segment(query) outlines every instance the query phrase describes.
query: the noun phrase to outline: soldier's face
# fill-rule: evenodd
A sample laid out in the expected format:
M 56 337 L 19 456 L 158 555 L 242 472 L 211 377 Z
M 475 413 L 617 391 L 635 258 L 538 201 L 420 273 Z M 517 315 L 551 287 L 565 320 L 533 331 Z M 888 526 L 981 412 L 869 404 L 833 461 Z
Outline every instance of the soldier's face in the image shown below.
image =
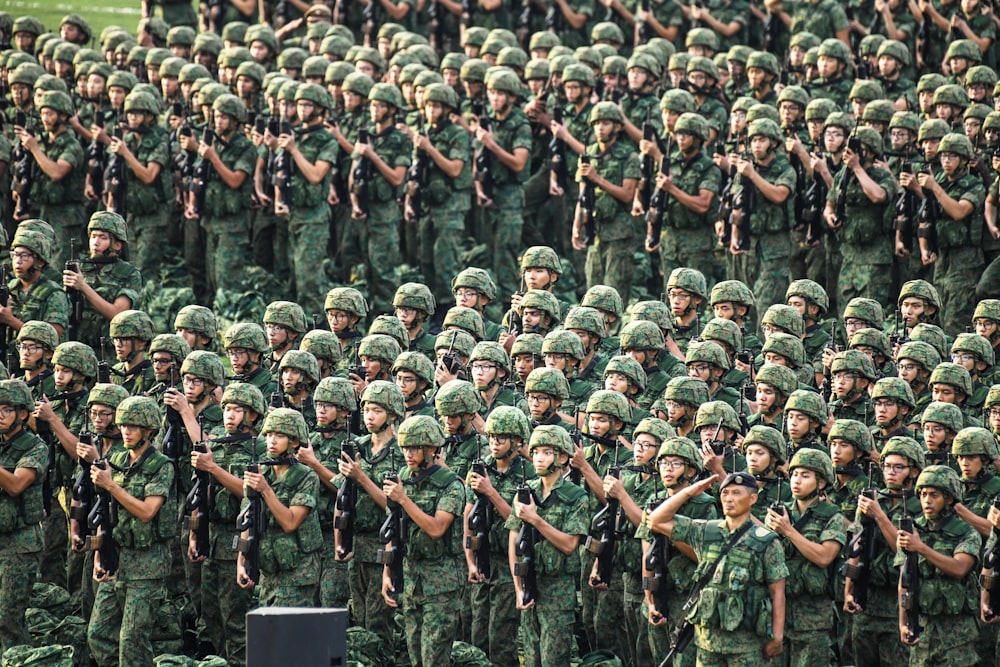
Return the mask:
M 532 449 L 531 454 L 532 462 L 536 472 L 543 471 L 547 473 L 547 469 L 556 461 L 556 451 L 551 447 L 541 446 L 537 446 Z
M 657 467 L 661 481 L 665 488 L 672 488 L 676 486 L 687 471 L 687 463 L 683 458 L 675 456 L 664 456 L 657 461 Z
M 754 491 L 745 487 L 733 484 L 723 489 L 720 493 L 720 500 L 722 507 L 723 514 L 728 517 L 731 516 L 741 516 L 747 514 L 750 510 L 757 498 L 757 493 Z
M 59 365 L 55 365 L 54 370 L 54 381 L 56 385 L 60 390 L 64 390 L 72 386 L 74 373 L 73 369 Z
M 604 389 L 606 390 L 615 391 L 622 394 L 627 394 L 629 385 L 628 380 L 623 374 L 611 372 L 607 374 L 604 380 Z
M 815 471 L 800 467 L 795 469 L 791 472 L 790 479 L 790 485 L 792 494 L 796 497 L 801 497 L 812 493 L 817 487 L 819 483 Z
M 529 412 L 533 420 L 540 420 L 552 406 L 552 397 L 547 394 L 536 392 L 529 392 L 526 396 L 529 408 Z
M 757 444 L 752 444 L 746 447 L 745 455 L 747 463 L 747 470 L 752 474 L 762 474 L 771 464 L 771 453 L 764 447 Z
M 428 123 L 435 125 L 441 122 L 445 117 L 445 111 L 444 107 L 440 102 L 426 102 L 424 106 L 424 115 Z
M 920 489 L 919 495 L 922 511 L 925 517 L 930 520 L 935 520 L 945 508 L 946 500 L 945 494 L 940 490 L 934 487 L 924 487 Z
M 360 359 L 361 365 L 363 365 L 366 371 L 366 380 L 371 381 L 377 379 L 382 372 L 383 368 L 381 360 L 368 357 L 361 357 Z
M 785 415 L 786 425 L 789 437 L 795 439 L 803 439 L 808 436 L 812 428 L 812 423 L 810 418 L 803 412 L 796 410 L 786 410 Z
M 990 427 L 995 433 L 1000 432 L 1000 408 L 993 407 L 986 410 L 986 415 Z
M 423 447 L 404 447 L 402 450 L 403 455 L 406 466 L 411 470 L 417 470 L 425 460 L 427 455 Z
M 59 113 L 53 109 L 48 107 L 43 107 L 40 112 L 40 116 L 44 129 L 50 132 L 54 130 L 59 123 Z
M 964 398 L 964 395 L 957 391 L 955 387 L 951 385 L 939 382 L 932 385 L 932 400 L 937 401 L 954 404 L 958 404 L 958 396 L 961 394 Z
M 824 55 L 819 55 L 817 62 L 817 69 L 820 77 L 830 77 L 835 75 L 840 65 L 840 61 L 839 59 Z
M 87 78 L 86 89 L 88 95 L 92 98 L 96 98 L 103 94 L 105 86 L 105 81 L 104 77 L 94 74 L 96 75 L 91 75 Z
M 535 308 L 523 308 L 522 313 L 522 317 L 523 325 L 527 327 L 537 328 L 541 324 L 544 313 L 540 310 Z
M 297 369 L 287 367 L 281 370 L 281 382 L 284 389 L 289 395 L 293 395 L 298 392 L 296 385 L 303 381 L 303 375 L 301 371 Z
M 829 441 L 832 462 L 836 466 L 843 466 L 852 462 L 855 457 L 855 450 L 853 445 L 849 442 L 841 438 L 835 438 Z
M 599 413 L 588 413 L 588 432 L 598 436 L 605 436 L 611 429 L 612 423 L 610 415 Z
M 759 413 L 765 413 L 773 407 L 777 399 L 777 395 L 774 389 L 771 385 L 762 383 L 756 383 L 756 391 L 758 410 Z
M 989 340 L 997 331 L 997 321 L 987 318 L 975 318 L 974 323 L 975 333 Z
M 370 402 L 363 405 L 363 421 L 365 426 L 368 431 L 374 433 L 386 423 L 388 416 L 386 409 L 383 406 Z
M 88 414 L 94 431 L 98 433 L 104 433 L 109 429 L 114 427 L 114 421 L 115 411 L 108 406 L 96 403 L 91 405 Z
M 448 435 L 455 435 L 461 433 L 464 429 L 465 424 L 464 419 L 465 415 L 450 415 L 448 416 L 441 416 L 440 420 L 443 428 Z
M 516 355 L 513 359 L 514 368 L 520 380 L 524 381 L 530 373 L 535 367 L 533 354 L 522 354 L 520 355 Z
M 142 443 L 146 429 L 136 425 L 122 424 L 119 427 L 122 437 L 124 447 L 129 450 L 134 449 Z M 1 411 L 0 414 L 0 429 L 10 427 L 6 422 Z
M 735 305 L 731 302 L 719 302 L 712 306 L 713 310 L 714 316 L 721 319 L 734 320 L 736 316 L 736 312 Z
M 287 435 L 280 433 L 272 432 L 266 434 L 265 438 L 266 442 L 266 447 L 268 455 L 273 458 L 277 458 L 287 453 L 290 453 L 291 443 L 290 439 Z
M 900 406 L 898 402 L 893 399 L 880 398 L 873 401 L 873 406 L 876 422 L 881 425 L 884 424 L 888 425 L 895 421 L 899 416 Z
M 833 393 L 838 397 L 845 397 L 851 390 L 856 388 L 858 379 L 853 372 L 837 372 L 832 375 L 832 385 Z
M 223 425 L 226 431 L 230 433 L 236 432 L 244 421 L 246 411 L 244 407 L 235 403 L 226 403 L 223 407 Z
M 764 362 L 782 366 L 791 368 L 791 366 L 787 358 L 780 354 L 771 351 L 764 353 Z
M 12 99 L 16 106 L 20 107 L 24 107 L 32 97 L 32 90 L 27 86 L 20 83 L 11 84 L 11 89 Z
M 964 479 L 975 479 L 983 469 L 983 461 L 980 454 L 974 455 L 959 455 L 956 457 Z

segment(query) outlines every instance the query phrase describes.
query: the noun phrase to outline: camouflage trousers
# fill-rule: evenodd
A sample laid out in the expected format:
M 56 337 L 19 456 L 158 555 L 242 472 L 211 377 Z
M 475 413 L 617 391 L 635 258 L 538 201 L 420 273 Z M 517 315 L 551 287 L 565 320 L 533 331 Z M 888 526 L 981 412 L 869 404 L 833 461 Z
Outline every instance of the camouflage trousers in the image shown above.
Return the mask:
M 931 617 L 921 614 L 920 622 L 924 627 L 919 643 L 910 650 L 909 667 L 970 667 L 979 664 L 979 657 L 975 649 L 975 641 L 978 634 L 975 621 L 971 613 L 955 615 L 944 615 Z
M 332 530 L 323 530 L 323 537 L 324 545 L 321 553 L 320 572 L 318 591 L 318 602 L 320 607 L 337 607 L 348 608 L 350 594 L 348 576 L 348 564 L 337 562 L 334 556 L 334 535 Z
M 401 216 L 398 205 L 393 200 L 388 202 L 370 202 L 368 218 L 354 223 L 360 226 L 362 236 L 361 243 L 365 253 L 365 262 L 367 274 L 370 312 L 374 313 L 391 312 L 392 308 L 391 304 L 396 288 L 394 272 L 401 262 L 398 227 Z M 320 298 L 326 297 L 324 293 Z
M 179 223 L 183 232 L 183 254 L 186 271 L 191 281 L 191 286 L 199 302 L 210 303 L 216 289 L 212 284 L 214 278 L 212 265 L 214 252 L 209 246 L 209 240 L 215 225 L 222 221 L 212 219 L 208 216 L 204 216 L 199 220 L 189 220 L 181 214 Z M 242 235 L 249 245 L 249 233 L 245 230 Z
M 852 644 L 856 667 L 891 667 L 908 664 L 910 649 L 900 642 L 898 617 L 878 617 L 867 614 L 855 615 L 852 631 Z
M 44 546 L 40 558 L 39 581 L 46 583 L 53 583 L 68 589 L 67 571 L 68 532 L 69 528 L 67 515 L 60 502 L 60 489 L 56 487 L 53 491 L 49 515 L 42 522 Z
M 501 300 L 505 300 L 520 288 L 520 272 L 518 257 L 522 248 L 522 238 L 524 199 L 523 188 L 519 185 L 496 186 L 492 205 L 485 209 L 486 228 L 492 235 L 493 270 Z
M 490 657 L 493 667 L 518 667 L 517 642 L 517 633 L 519 618 L 519 613 L 516 608 L 515 591 L 507 560 L 495 554 L 492 559 L 492 577 L 484 584 L 469 584 L 472 601 L 472 644 L 486 652 Z
M 982 252 L 979 248 L 951 248 L 941 250 L 934 268 L 934 285 L 938 290 L 941 300 L 941 309 L 940 318 L 941 326 L 947 334 L 952 335 L 965 331 L 965 327 L 970 324 L 976 306 L 971 290 L 983 274 L 984 266 Z
M 323 267 L 323 260 L 327 255 L 330 230 L 329 222 L 330 214 L 330 207 L 325 202 L 313 208 L 292 207 L 288 217 L 289 248 L 297 300 L 307 315 L 323 313 L 324 300 L 328 287 Z
M 880 257 L 875 257 L 869 248 L 843 243 L 841 247 L 842 261 L 838 276 L 837 284 L 838 304 L 843 309 L 851 299 L 860 297 L 873 299 L 883 304 L 888 302 L 891 277 L 891 264 L 878 261 L 883 253 L 881 249 L 876 252 Z
M 763 313 L 772 305 L 785 303 L 785 294 L 791 279 L 789 260 L 791 252 L 790 231 L 755 235 L 751 240 L 751 246 L 747 252 L 748 258 L 747 275 L 753 279 L 752 289 L 756 299 L 757 313 Z
M 30 644 L 31 640 L 25 621 L 25 612 L 28 606 L 39 562 L 39 553 L 20 554 L 10 553 L 0 556 L 0 651 L 6 651 L 9 647 L 20 644 Z
M 143 281 L 158 280 L 168 247 L 167 240 L 170 210 L 165 206 L 163 210 L 144 214 L 130 214 L 127 219 L 129 230 L 133 240 L 129 248 L 129 261 L 137 267 L 142 275 Z
M 775 667 L 781 664 L 782 656 L 769 660 L 764 657 L 762 651 L 753 651 L 745 653 L 727 654 L 714 652 L 699 648 L 697 652 L 696 666 L 701 667 Z M 693 646 L 687 650 L 695 650 Z
M 630 296 L 634 266 L 633 255 L 636 243 L 633 238 L 628 238 L 610 241 L 604 241 L 598 236 L 588 250 L 586 260 L 586 280 L 588 289 L 599 284 L 607 285 L 616 289 L 621 296 L 624 303 L 628 303 Z
M 261 577 L 259 599 L 260 607 L 313 607 L 315 598 L 319 575 L 319 556 L 315 553 L 310 554 L 301 554 L 298 566 L 293 570 L 277 573 L 262 572 Z
M 810 279 L 825 287 L 829 285 L 825 249 L 821 246 L 809 246 L 806 242 L 806 231 L 792 231 L 790 265 L 791 279 Z
M 631 665 L 639 666 L 653 663 L 648 634 L 649 625 L 644 600 L 641 575 L 626 572 L 622 576 L 624 588 L 624 614 L 625 634 L 623 642 L 627 651 L 622 657 L 628 657 Z
M 591 571 L 594 561 L 593 557 L 582 557 L 582 575 L 580 586 L 582 597 L 582 614 L 584 627 L 590 644 L 590 651 L 609 650 L 624 658 L 628 653 L 626 646 L 626 634 L 625 611 L 623 607 L 624 591 L 621 576 L 613 576 L 608 589 L 594 589 L 589 584 Z M 590 556 L 585 551 L 584 556 Z
M 349 562 L 349 577 L 353 616 L 356 624 L 378 635 L 383 641 L 384 655 L 395 656 L 394 624 L 393 620 L 394 610 L 386 604 L 381 594 L 382 577 L 384 568 L 382 564 L 361 562 L 356 558 Z M 356 536 L 356 540 L 364 538 Z
M 818 630 L 816 631 L 789 631 L 786 639 L 784 663 L 787 667 L 822 667 L 833 664 L 832 642 L 829 630 Z
M 76 252 L 86 256 L 88 251 L 88 236 L 85 223 L 82 204 L 72 204 L 70 205 L 42 205 L 39 214 L 39 218 L 47 222 L 52 226 L 55 233 L 55 241 L 51 250 L 51 256 L 46 258 L 48 265 L 52 267 L 56 267 L 61 271 L 64 263 L 69 257 L 71 239 L 76 239 Z
M 574 634 L 573 630 L 576 599 L 574 582 L 575 576 L 564 575 L 555 577 L 547 576 L 538 576 L 538 598 L 534 606 L 529 609 L 521 611 L 522 654 L 524 667 L 564 667 L 569 664 L 574 650 Z
M 666 292 L 666 282 L 673 270 L 682 267 L 694 268 L 705 274 L 710 289 L 713 284 L 713 276 L 715 233 L 707 222 L 704 228 L 692 229 L 684 229 L 665 227 L 661 233 L 659 250 L 660 260 L 660 268 L 663 278 L 663 291 Z
M 209 641 L 215 649 L 215 654 L 225 658 L 231 667 L 241 667 L 246 661 L 245 615 L 251 609 L 252 591 L 239 587 L 236 581 L 236 561 L 210 558 L 202 562 L 201 575 L 201 625 L 203 626 L 201 639 Z
M 112 581 L 99 584 L 94 605 L 87 632 L 88 645 L 99 667 L 147 667 L 153 664 L 154 655 L 151 640 L 158 612 L 166 596 L 165 582 L 162 578 L 138 581 Z
M 669 603 L 669 617 L 666 624 L 657 626 L 648 623 L 648 605 L 643 602 L 642 609 L 646 616 L 649 642 L 649 646 L 654 660 L 661 661 L 670 650 L 672 637 L 676 624 L 684 617 L 683 605 L 687 595 L 676 592 L 671 597 Z M 672 665 L 676 667 L 695 667 L 698 651 L 693 642 L 685 651 L 675 656 Z
M 456 596 L 455 591 L 431 596 L 416 593 L 402 596 L 402 611 L 405 627 L 405 637 L 407 649 L 412 667 L 433 667 L 450 664 L 451 649 L 458 630 L 459 605 L 463 602 L 461 596 Z
M 201 221 L 207 236 L 205 252 L 208 294 L 213 298 L 217 289 L 239 292 L 245 269 L 253 264 L 248 215 L 220 217 L 204 216 Z
M 426 285 L 430 287 L 437 303 L 447 303 L 454 298 L 451 291 L 451 282 L 461 269 L 459 259 L 465 215 L 465 211 L 439 210 L 432 209 L 418 221 L 418 229 L 419 265 Z

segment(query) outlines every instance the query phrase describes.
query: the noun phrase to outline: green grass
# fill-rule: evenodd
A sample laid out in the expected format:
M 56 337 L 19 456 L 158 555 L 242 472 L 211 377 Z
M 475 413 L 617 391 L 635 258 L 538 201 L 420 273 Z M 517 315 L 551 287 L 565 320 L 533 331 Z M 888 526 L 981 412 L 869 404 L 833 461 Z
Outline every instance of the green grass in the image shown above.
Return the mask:
M 134 33 L 141 17 L 139 0 L 101 0 L 91 3 L 69 0 L 0 0 L 0 10 L 8 12 L 14 17 L 25 15 L 32 15 L 39 19 L 48 31 L 57 32 L 63 16 L 70 13 L 79 13 L 90 23 L 96 38 L 105 27 L 112 25 L 118 25 Z M 95 41 L 94 48 L 98 48 Z

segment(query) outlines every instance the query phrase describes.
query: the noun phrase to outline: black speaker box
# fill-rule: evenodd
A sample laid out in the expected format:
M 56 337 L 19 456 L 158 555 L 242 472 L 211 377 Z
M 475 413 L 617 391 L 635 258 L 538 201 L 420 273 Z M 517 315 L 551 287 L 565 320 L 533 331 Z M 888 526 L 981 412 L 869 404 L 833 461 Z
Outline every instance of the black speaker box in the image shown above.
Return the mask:
M 249 612 L 246 619 L 247 647 L 247 667 L 342 667 L 347 665 L 346 636 L 348 610 L 340 608 L 291 608 L 273 607 L 259 609 Z

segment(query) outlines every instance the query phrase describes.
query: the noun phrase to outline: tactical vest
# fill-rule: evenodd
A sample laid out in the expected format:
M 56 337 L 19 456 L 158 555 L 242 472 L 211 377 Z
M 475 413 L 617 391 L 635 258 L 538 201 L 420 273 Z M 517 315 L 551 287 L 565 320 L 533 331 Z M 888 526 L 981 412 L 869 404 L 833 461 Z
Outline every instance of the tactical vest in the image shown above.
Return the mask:
M 979 599 L 975 568 L 960 581 L 946 575 L 920 555 L 918 568 L 921 576 L 921 581 L 919 601 L 921 614 L 936 617 L 966 613 L 973 614 L 977 612 Z M 950 510 L 949 516 L 941 519 L 937 530 L 931 530 L 923 516 L 919 517 L 915 522 L 921 540 L 931 549 L 950 556 L 955 553 L 955 548 L 966 536 L 972 528 Z
M 253 181 L 253 173 L 247 175 L 240 188 L 229 188 L 216 173 L 207 183 L 205 197 L 205 208 L 207 213 L 214 217 L 236 215 L 248 211 L 250 207 Z M 228 145 L 222 146 L 220 141 L 216 147 L 223 162 L 229 170 L 236 166 L 239 160 L 246 154 L 250 165 L 254 164 L 255 151 L 252 142 L 239 130 Z M 208 164 L 208 168 L 214 170 L 214 167 Z
M 57 181 L 51 179 L 38 168 L 38 177 L 32 182 L 31 200 L 41 205 L 52 206 L 80 204 L 85 172 L 82 161 L 80 165 L 76 165 L 61 179 Z M 66 150 L 67 144 L 75 143 L 76 139 L 73 132 L 68 130 L 61 133 L 50 143 L 46 137 L 40 138 L 39 142 L 48 158 L 55 160 Z
M 296 569 L 301 563 L 304 555 L 314 553 L 321 549 L 323 541 L 318 519 L 314 510 L 310 510 L 308 514 L 296 530 L 290 533 L 286 532 L 271 520 L 271 515 L 268 510 L 268 520 L 271 529 L 266 531 L 261 541 L 260 556 L 260 567 L 262 572 L 272 574 Z M 287 507 L 291 506 L 290 501 L 299 490 L 300 483 L 310 475 L 311 470 L 305 465 L 295 463 L 290 465 L 280 479 L 275 476 L 273 467 L 268 466 L 264 471 L 279 501 Z
M 786 580 L 786 597 L 811 596 L 832 597 L 833 566 L 826 568 L 821 568 L 810 561 L 801 553 L 790 540 L 784 540 L 783 545 L 789 574 Z M 823 501 L 816 501 L 805 511 L 810 517 L 804 521 L 792 521 L 797 531 L 811 542 L 819 543 L 821 535 L 830 519 L 839 513 L 839 508 L 834 504 Z
M 548 498 L 541 499 L 542 483 L 540 479 L 528 481 L 528 486 L 532 489 L 540 516 L 557 528 L 563 524 L 561 520 L 566 510 L 586 495 L 583 488 L 565 480 L 558 484 Z M 535 552 L 537 563 L 537 574 L 551 577 L 568 576 L 578 577 L 580 568 L 579 556 L 577 552 L 567 556 L 546 539 L 542 538 L 536 543 Z
M 177 511 L 176 500 L 171 493 L 166 493 L 163 505 L 150 522 L 143 522 L 128 511 L 119 511 L 118 522 L 113 531 L 113 537 L 125 549 L 143 550 L 148 549 L 155 543 L 164 542 L 176 538 L 176 521 Z M 137 468 L 130 466 L 129 451 L 113 453 L 110 458 L 114 481 L 128 493 L 139 500 L 145 500 L 145 486 L 153 479 L 163 466 L 169 463 L 169 459 L 149 445 L 150 449 L 143 456 Z
M 325 203 L 333 173 L 336 164 L 334 162 L 324 178 L 318 183 L 310 183 L 298 169 L 293 169 L 291 179 L 291 205 L 296 208 L 312 208 Z M 326 130 L 321 123 L 307 128 L 299 128 L 295 130 L 297 147 L 307 161 L 311 163 L 315 163 L 320 152 L 332 142 L 336 143 L 336 139 Z
M 768 638 L 771 632 L 772 608 L 764 568 L 764 552 L 777 537 L 776 533 L 759 526 L 750 528 L 718 565 L 686 619 L 696 625 L 731 632 L 740 629 L 751 632 L 762 638 Z M 716 562 L 731 537 L 723 532 L 724 519 L 705 523 L 704 544 L 707 550 L 699 556 L 699 564 L 695 572 L 695 580 L 700 579 Z
M 35 481 L 19 495 L 15 497 L 0 492 L 0 534 L 8 535 L 24 528 L 36 525 L 44 518 L 42 499 L 42 486 L 46 470 L 36 470 Z M 25 428 L 9 442 L 0 442 L 0 466 L 12 474 L 16 469 L 18 461 L 34 449 L 45 444 L 39 438 Z
M 168 192 L 172 191 L 169 155 L 166 164 L 162 165 L 158 176 L 151 185 L 141 182 L 130 167 L 126 167 L 127 186 L 126 191 L 126 210 L 130 216 L 156 213 L 162 211 L 168 199 Z M 145 134 L 131 133 L 126 136 L 126 143 L 139 162 L 147 165 L 154 152 L 163 144 L 169 145 L 167 133 L 162 127 L 153 124 Z M 137 137 L 139 142 L 133 141 Z
M 955 220 L 941 210 L 938 204 L 939 213 L 937 221 L 938 244 L 941 249 L 971 247 L 976 247 L 982 242 L 983 232 L 983 225 L 980 213 L 975 210 L 967 216 L 959 220 Z M 949 181 L 942 171 L 936 179 L 948 195 L 954 199 L 960 200 L 963 194 L 976 184 L 978 178 L 968 173 L 953 181 Z
M 438 561 L 447 557 L 453 557 L 463 553 L 460 539 L 462 528 L 461 517 L 455 517 L 445 534 L 436 540 L 420 528 L 415 521 L 407 521 L 408 531 L 406 546 L 406 558 L 411 561 Z M 406 487 L 407 496 L 426 514 L 433 517 L 436 511 L 439 500 L 447 488 L 459 480 L 458 476 L 447 468 L 435 466 L 435 470 L 427 477 L 416 483 L 413 482 L 421 473 L 414 474 L 408 467 L 400 473 L 400 480 Z

